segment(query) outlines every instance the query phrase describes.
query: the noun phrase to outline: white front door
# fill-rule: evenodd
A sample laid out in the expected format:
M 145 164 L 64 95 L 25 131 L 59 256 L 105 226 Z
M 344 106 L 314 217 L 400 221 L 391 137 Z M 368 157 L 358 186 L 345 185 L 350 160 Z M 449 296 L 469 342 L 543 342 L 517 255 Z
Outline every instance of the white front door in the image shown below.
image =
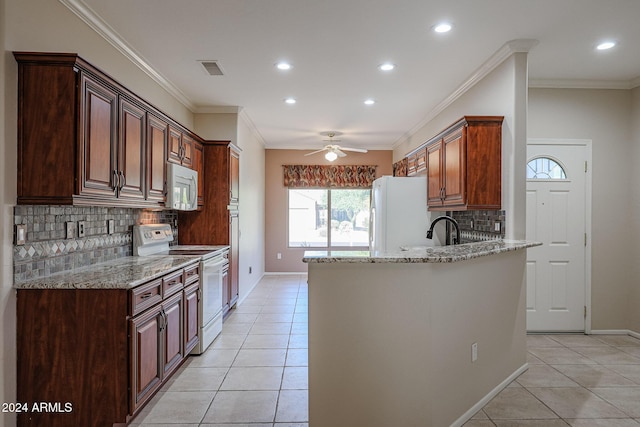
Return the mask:
M 527 146 L 527 183 L 526 212 L 527 216 L 526 233 L 527 240 L 541 241 L 544 245 L 528 249 L 527 264 L 527 331 L 585 331 L 586 295 L 586 216 L 587 208 L 586 185 L 587 147 L 579 144 L 572 145 L 529 142 Z

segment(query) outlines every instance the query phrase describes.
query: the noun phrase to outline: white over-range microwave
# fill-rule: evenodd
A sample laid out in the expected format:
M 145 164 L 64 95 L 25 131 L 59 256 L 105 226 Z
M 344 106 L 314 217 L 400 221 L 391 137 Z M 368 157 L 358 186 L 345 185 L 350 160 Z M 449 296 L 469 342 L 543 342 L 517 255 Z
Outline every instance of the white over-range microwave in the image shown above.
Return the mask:
M 198 179 L 197 171 L 172 163 L 168 163 L 167 172 L 167 198 L 165 206 L 170 209 L 187 211 L 197 209 Z

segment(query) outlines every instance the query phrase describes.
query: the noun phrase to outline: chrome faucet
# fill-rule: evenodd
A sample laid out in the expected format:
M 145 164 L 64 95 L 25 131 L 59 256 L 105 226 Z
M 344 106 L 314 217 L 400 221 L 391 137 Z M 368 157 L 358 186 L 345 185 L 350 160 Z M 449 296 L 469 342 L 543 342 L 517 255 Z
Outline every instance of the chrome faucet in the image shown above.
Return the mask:
M 461 240 L 460 234 L 460 230 L 458 222 L 450 216 L 441 216 L 432 221 L 431 225 L 428 231 L 427 230 L 426 238 L 431 239 L 433 238 L 433 229 L 437 222 L 444 220 L 451 222 L 455 226 L 456 236 L 453 238 L 452 245 L 459 244 Z

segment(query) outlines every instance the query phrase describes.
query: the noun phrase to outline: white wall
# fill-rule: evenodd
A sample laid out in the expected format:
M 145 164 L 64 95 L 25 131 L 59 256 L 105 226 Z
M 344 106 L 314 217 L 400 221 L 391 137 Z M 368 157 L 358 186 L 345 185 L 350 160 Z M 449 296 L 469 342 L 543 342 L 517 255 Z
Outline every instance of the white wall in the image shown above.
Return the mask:
M 640 162 L 640 87 L 636 87 L 632 92 L 631 97 L 631 117 L 632 153 L 630 157 L 632 175 L 630 185 L 630 189 L 632 193 L 631 225 L 630 234 L 632 242 L 638 242 L 640 238 L 640 184 L 640 170 L 637 166 Z M 627 308 L 629 315 L 629 329 L 640 334 L 640 283 L 637 279 L 630 282 L 630 290 Z M 632 261 L 640 259 L 640 247 L 636 244 L 632 244 L 633 251 L 631 255 L 632 263 L 632 267 L 630 276 L 635 278 L 640 277 L 640 263 Z
M 628 329 L 627 310 L 631 286 L 638 286 L 637 281 L 632 274 L 632 254 L 637 243 L 638 231 L 638 221 L 631 222 L 633 196 L 639 197 L 637 179 L 632 180 L 632 170 L 637 169 L 638 151 L 632 156 L 634 146 L 631 137 L 631 91 L 623 90 L 539 89 L 531 88 L 529 92 L 529 102 L 528 137 L 534 138 L 588 139 L 592 141 L 592 180 L 593 184 L 592 205 L 592 330 Z M 638 113 L 636 108 L 636 127 Z
M 525 195 L 524 162 L 526 157 L 527 53 L 514 53 L 448 107 L 394 149 L 394 161 L 396 161 L 465 115 L 499 115 L 504 116 L 502 139 L 502 205 L 506 213 L 506 238 L 525 238 Z
M 239 226 L 240 232 L 239 287 L 239 297 L 240 303 L 255 286 L 265 272 L 265 155 L 265 149 L 261 139 L 254 134 L 251 128 L 241 115 L 238 124 L 238 146 L 243 150 L 240 157 L 240 188 L 239 192 L 240 206 Z M 250 267 L 252 272 L 248 273 Z
M 214 140 L 229 141 L 238 146 L 238 113 L 203 113 L 194 115 L 194 130 L 198 135 L 207 140 Z

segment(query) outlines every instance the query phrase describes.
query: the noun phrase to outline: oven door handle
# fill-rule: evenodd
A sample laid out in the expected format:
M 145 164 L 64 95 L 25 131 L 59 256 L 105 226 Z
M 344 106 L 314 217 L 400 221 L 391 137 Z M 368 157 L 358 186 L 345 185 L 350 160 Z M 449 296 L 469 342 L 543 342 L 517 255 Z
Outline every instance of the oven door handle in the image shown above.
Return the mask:
M 204 268 L 211 268 L 218 269 L 225 265 L 224 264 L 228 263 L 227 259 L 224 258 L 218 261 L 216 260 L 205 261 L 203 264 Z

